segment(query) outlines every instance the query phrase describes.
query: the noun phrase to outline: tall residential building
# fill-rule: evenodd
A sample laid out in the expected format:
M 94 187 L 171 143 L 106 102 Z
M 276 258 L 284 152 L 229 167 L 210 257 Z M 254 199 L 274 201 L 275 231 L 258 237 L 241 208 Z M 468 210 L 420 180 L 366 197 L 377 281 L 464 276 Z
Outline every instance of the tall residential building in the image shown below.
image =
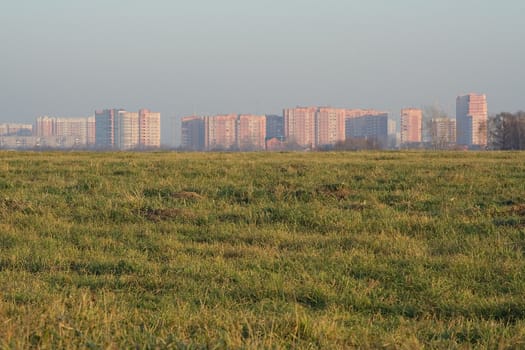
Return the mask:
M 237 146 L 237 114 L 229 114 L 227 115 L 221 115 L 206 117 L 205 120 L 205 150 L 226 150 L 238 147 Z
M 43 144 L 51 145 L 56 143 L 57 146 L 66 147 L 84 147 L 94 144 L 94 117 L 71 117 L 67 118 L 61 117 L 52 117 L 44 116 L 35 119 L 34 135 L 38 137 Z M 54 137 L 54 140 L 49 139 Z
M 139 114 L 136 112 L 129 112 L 120 110 L 115 118 L 114 135 L 114 144 L 116 148 L 122 150 L 126 150 L 135 149 L 139 147 Z
M 241 115 L 238 117 L 237 138 L 237 143 L 239 150 L 244 151 L 265 150 L 266 128 L 266 116 L 262 115 Z
M 85 146 L 87 143 L 87 118 L 55 118 L 55 136 L 60 137 L 58 138 L 70 137 L 74 140 L 74 144 L 78 146 Z
M 374 140 L 382 147 L 386 147 L 388 143 L 388 113 L 381 113 L 383 114 L 371 115 L 367 115 L 356 117 L 346 119 L 346 139 L 356 138 Z
M 431 121 L 431 140 L 434 145 L 440 148 L 443 147 L 450 147 L 456 143 L 456 120 L 449 118 L 433 118 Z
M 279 115 L 266 115 L 266 138 L 269 139 L 276 138 L 280 140 L 284 137 L 284 123 L 283 116 Z
M 340 109 L 328 107 L 320 107 L 316 114 L 315 123 L 315 146 L 329 145 L 333 145 L 338 142 L 345 140 L 345 116 L 346 112 L 344 109 Z
M 55 130 L 54 131 L 55 125 L 55 118 L 44 116 L 42 117 L 38 117 L 35 122 L 34 128 L 34 132 L 35 136 L 43 137 L 47 137 L 54 136 Z
M 161 144 L 160 139 L 160 129 L 161 117 L 159 112 L 152 112 L 147 109 L 141 109 L 138 114 L 139 116 L 139 144 L 140 148 L 160 148 Z
M 418 143 L 422 142 L 422 110 L 414 108 L 406 108 L 401 110 L 400 127 L 401 125 L 401 144 Z
M 99 148 L 115 149 L 127 150 L 137 148 L 153 148 L 160 147 L 160 113 L 152 112 L 143 108 L 138 112 L 130 112 L 120 109 L 108 109 L 95 112 L 95 145 Z
M 316 144 L 315 125 L 315 120 L 318 107 L 295 107 L 297 108 L 284 109 L 283 113 L 284 121 L 284 135 L 288 143 L 295 144 L 301 147 L 310 148 L 314 148 Z
M 488 115 L 486 97 L 484 94 L 477 94 L 471 93 L 466 95 L 457 97 L 456 102 L 456 135 L 458 144 L 476 148 L 482 148 L 487 146 L 487 139 L 488 129 L 487 131 Z
M 87 146 L 94 146 L 96 142 L 96 127 L 95 116 L 91 116 L 87 118 L 87 137 L 86 135 Z
M 121 109 L 107 109 L 103 110 L 99 110 L 95 111 L 95 145 L 99 148 L 110 149 L 115 147 L 115 126 L 117 119 L 119 111 L 124 111 Z
M 186 150 L 201 151 L 205 149 L 205 122 L 204 117 L 192 116 L 183 117 L 181 123 L 181 147 Z

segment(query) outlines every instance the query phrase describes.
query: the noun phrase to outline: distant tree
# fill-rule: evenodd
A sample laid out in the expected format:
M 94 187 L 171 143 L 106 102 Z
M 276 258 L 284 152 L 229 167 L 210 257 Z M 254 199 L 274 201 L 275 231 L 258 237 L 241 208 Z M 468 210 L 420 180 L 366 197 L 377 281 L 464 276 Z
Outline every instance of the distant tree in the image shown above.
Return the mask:
M 303 151 L 308 147 L 306 147 L 299 145 L 297 141 L 292 137 L 290 137 L 286 140 L 285 145 L 285 150 L 288 151 Z
M 238 147 L 239 150 L 243 152 L 250 152 L 257 151 L 261 150 L 260 147 L 253 142 L 252 138 L 248 137 L 247 137 L 243 139 L 242 139 L 239 146 Z
M 334 145 L 330 144 L 323 144 L 325 145 L 320 145 L 316 147 L 316 151 L 323 152 L 329 151 L 333 151 L 334 149 Z
M 449 118 L 446 112 L 440 107 L 436 105 L 423 107 L 422 136 L 424 143 L 430 144 L 433 149 L 444 149 L 449 147 L 450 145 L 448 141 L 443 139 L 439 135 L 437 127 L 436 120 L 444 118 Z
M 345 150 L 349 151 L 368 150 L 378 150 L 383 148 L 380 142 L 375 138 L 347 138 L 346 140 L 337 142 L 333 147 L 333 150 L 337 151 L 341 151 Z
M 525 150 L 525 112 L 520 111 L 514 114 L 505 112 L 498 114 L 490 119 L 489 124 L 489 137 L 491 145 L 491 148 L 501 150 Z

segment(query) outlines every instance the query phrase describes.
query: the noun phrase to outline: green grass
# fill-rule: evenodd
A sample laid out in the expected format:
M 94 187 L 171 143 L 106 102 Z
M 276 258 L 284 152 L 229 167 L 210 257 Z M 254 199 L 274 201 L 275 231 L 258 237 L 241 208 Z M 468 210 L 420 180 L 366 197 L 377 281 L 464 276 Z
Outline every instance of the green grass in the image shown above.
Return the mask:
M 220 348 L 525 348 L 525 155 L 521 153 L 421 152 L 188 154 L 180 153 L 26 153 L 2 152 L 0 160 L 0 348 L 180 348 L 185 349 Z

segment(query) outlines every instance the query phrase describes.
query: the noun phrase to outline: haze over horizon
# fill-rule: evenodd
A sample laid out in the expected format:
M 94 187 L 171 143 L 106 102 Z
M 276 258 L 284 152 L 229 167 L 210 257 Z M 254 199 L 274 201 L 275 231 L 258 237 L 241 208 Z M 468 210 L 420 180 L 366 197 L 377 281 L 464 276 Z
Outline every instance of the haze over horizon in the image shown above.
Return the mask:
M 336 107 L 387 109 L 396 117 L 402 107 L 438 105 L 453 116 L 455 99 L 458 94 L 473 92 L 486 93 L 490 113 L 523 109 L 525 70 L 523 66 L 525 27 L 521 24 L 525 2 L 516 0 L 483 3 L 471 0 L 424 2 L 414 0 L 386 1 L 300 0 L 254 2 L 237 0 L 180 2 L 170 1 L 94 0 L 87 2 L 58 0 L 44 2 L 28 1 L 6 2 L 0 5 L 0 39 L 3 44 L 0 70 L 1 122 L 30 122 L 40 115 L 71 116 L 86 116 L 101 108 L 150 109 L 161 112 L 163 117 L 163 137 L 166 141 L 169 119 L 191 114 L 242 113 L 280 113 L 284 107 L 300 105 L 330 105 Z

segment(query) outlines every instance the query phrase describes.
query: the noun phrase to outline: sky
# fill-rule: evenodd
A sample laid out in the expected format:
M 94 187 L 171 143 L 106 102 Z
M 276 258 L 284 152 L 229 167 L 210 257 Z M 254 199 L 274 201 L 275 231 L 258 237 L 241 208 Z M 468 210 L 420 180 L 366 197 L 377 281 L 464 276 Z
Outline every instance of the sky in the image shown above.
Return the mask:
M 402 107 L 438 106 L 454 117 L 456 95 L 472 92 L 486 93 L 489 113 L 525 110 L 525 23 L 525 0 L 447 0 L 433 1 L 411 0 L 220 0 L 89 0 L 0 0 L 0 122 L 30 122 L 42 115 L 71 117 L 92 115 L 95 109 L 122 108 L 132 111 L 145 107 L 162 113 L 163 143 L 172 143 L 172 127 L 176 127 L 174 141 L 178 142 L 178 118 L 191 114 L 206 115 L 230 113 L 280 114 L 285 107 L 312 105 L 352 108 L 375 108 L 389 111 L 394 118 Z

